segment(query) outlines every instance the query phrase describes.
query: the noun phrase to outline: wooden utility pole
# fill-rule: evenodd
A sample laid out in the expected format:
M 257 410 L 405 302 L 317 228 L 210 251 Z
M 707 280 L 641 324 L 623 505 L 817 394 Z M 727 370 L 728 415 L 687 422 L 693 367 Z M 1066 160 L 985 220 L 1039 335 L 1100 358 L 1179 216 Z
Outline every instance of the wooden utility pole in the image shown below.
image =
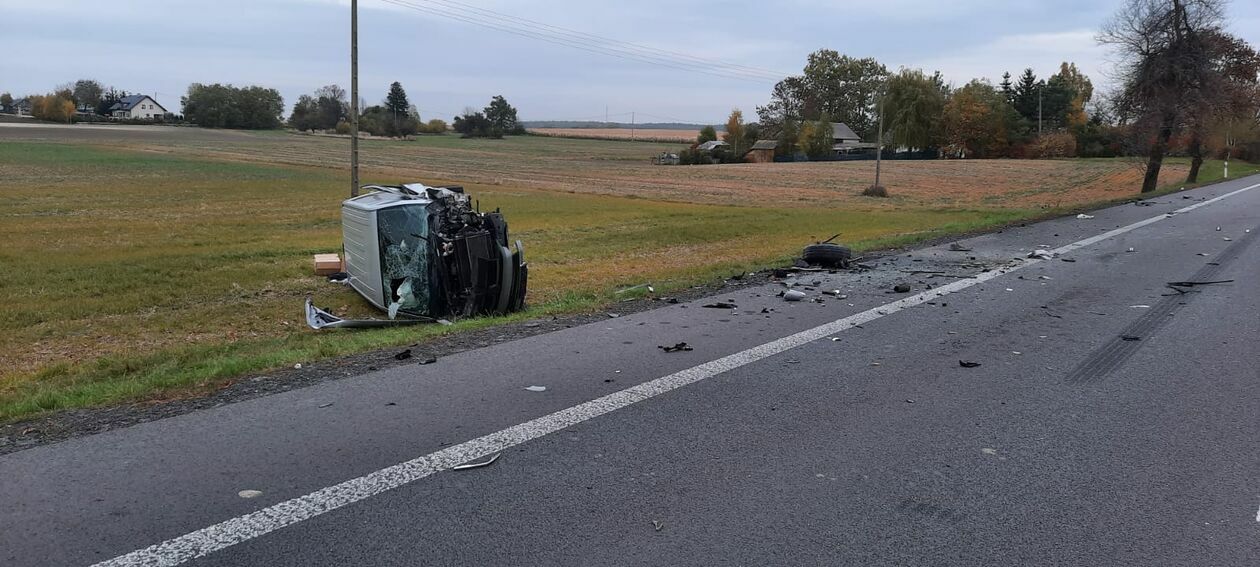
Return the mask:
M 877 137 L 877 154 L 875 174 L 875 180 L 874 187 L 880 187 L 880 181 L 882 154 L 882 140 L 884 125 L 884 96 L 881 96 L 879 107 L 879 121 Z
M 1040 136 L 1042 133 L 1042 87 L 1038 85 L 1038 135 Z
M 350 122 L 351 148 L 350 160 L 351 164 L 351 197 L 357 196 L 359 191 L 358 149 L 358 132 L 359 118 L 358 99 L 357 24 L 357 0 L 351 0 L 352 15 L 351 20 L 351 95 L 350 108 L 351 118 Z

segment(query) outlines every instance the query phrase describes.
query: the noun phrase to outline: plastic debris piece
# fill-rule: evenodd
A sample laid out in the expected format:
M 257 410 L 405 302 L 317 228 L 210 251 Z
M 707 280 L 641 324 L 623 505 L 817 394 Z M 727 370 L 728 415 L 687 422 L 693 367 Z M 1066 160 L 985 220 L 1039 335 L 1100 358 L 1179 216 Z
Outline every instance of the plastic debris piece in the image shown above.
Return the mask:
M 615 294 L 620 294 L 640 289 L 645 289 L 649 293 L 654 293 L 654 287 L 650 284 L 641 284 L 638 285 L 622 289 L 615 292 Z
M 542 392 L 548 389 L 544 386 L 529 386 L 524 388 L 525 390 L 533 392 Z
M 1136 305 L 1131 305 L 1130 308 L 1138 308 L 1143 309 L 1152 307 L 1149 305 L 1142 304 L 1138 304 Z
M 897 284 L 893 287 L 893 291 L 897 293 L 907 293 L 911 291 L 911 287 L 909 284 L 901 283 Z
M 674 345 L 670 346 L 659 346 L 657 347 L 663 350 L 667 353 L 686 351 L 692 351 L 694 348 L 685 342 L 679 342 Z
M 238 491 L 238 496 L 245 499 L 250 499 L 255 498 L 262 495 L 263 493 L 262 491 L 249 489 Z
M 664 523 L 653 519 L 652 523 L 655 531 L 659 532 L 662 531 L 663 527 L 664 527 Z
M 300 363 L 296 363 L 298 364 L 294 364 L 293 368 L 295 369 L 299 369 L 299 371 L 302 367 L 302 364 Z
M 496 453 L 487 460 L 482 462 L 474 463 L 469 463 L 455 466 L 450 470 L 464 470 L 484 467 L 496 462 L 501 453 Z
M 1028 254 L 1027 258 L 1042 259 L 1050 259 L 1054 257 L 1049 251 L 1042 249 L 1035 249 L 1034 251 Z
M 421 365 L 427 365 L 436 363 L 438 359 L 435 357 L 431 357 L 426 359 L 419 362 L 418 364 Z
M 960 367 L 967 368 L 972 368 L 981 366 L 981 363 L 972 361 L 959 360 Z
M 1209 285 L 1229 283 L 1234 283 L 1233 278 L 1228 280 L 1197 281 L 1166 282 L 1168 286 L 1185 287 L 1191 287 L 1205 285 Z
M 418 317 L 409 315 L 405 318 L 384 320 L 374 319 L 355 320 L 343 319 L 314 306 L 310 298 L 307 298 L 305 306 L 306 323 L 313 329 L 336 328 L 366 328 L 389 327 L 422 323 L 436 323 L 444 325 L 451 325 L 450 321 L 425 317 Z
M 328 402 L 318 406 L 318 408 L 325 408 L 333 406 L 335 404 L 332 402 Z
M 1094 216 L 1081 213 L 1076 216 L 1077 219 L 1084 220 L 1096 218 Z
M 805 293 L 798 290 L 787 290 L 783 296 L 784 300 L 787 301 L 793 302 L 802 300 L 806 297 Z

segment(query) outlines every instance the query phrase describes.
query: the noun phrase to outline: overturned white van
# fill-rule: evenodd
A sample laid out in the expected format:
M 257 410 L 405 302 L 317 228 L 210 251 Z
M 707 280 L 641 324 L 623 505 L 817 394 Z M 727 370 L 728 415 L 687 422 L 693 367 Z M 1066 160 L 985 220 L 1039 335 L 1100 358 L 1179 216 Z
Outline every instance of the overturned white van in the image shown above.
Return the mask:
M 342 202 L 345 269 L 351 286 L 372 304 L 388 312 L 391 317 L 452 318 L 513 312 L 523 308 L 527 289 L 528 269 L 519 240 L 509 245 L 507 223 L 499 212 L 480 213 L 460 187 L 432 187 L 417 183 L 394 186 L 378 185 L 365 186 L 366 193 Z

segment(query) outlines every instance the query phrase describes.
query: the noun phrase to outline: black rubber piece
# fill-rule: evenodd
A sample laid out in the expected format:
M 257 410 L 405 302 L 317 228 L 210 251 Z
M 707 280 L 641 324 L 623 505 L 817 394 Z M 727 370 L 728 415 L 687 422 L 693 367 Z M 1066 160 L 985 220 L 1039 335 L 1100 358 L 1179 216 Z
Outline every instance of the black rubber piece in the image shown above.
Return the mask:
M 805 247 L 802 258 L 805 262 L 811 265 L 834 268 L 840 268 L 847 267 L 852 255 L 851 250 L 846 247 L 834 244 L 826 243 L 816 244 Z

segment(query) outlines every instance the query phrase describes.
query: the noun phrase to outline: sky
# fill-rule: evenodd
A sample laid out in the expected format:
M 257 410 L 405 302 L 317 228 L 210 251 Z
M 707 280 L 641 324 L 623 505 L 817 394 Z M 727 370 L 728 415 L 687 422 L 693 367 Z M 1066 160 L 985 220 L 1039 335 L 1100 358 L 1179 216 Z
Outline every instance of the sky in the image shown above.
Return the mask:
M 1016 75 L 1029 66 L 1042 78 L 1054 73 L 1062 61 L 1073 61 L 1101 90 L 1109 86 L 1109 55 L 1093 38 L 1122 0 L 881 0 L 877 2 L 712 0 L 708 1 L 455 0 L 469 5 L 572 30 L 706 59 L 714 59 L 787 75 L 799 73 L 809 53 L 825 47 L 854 57 L 873 57 L 893 70 L 904 67 L 941 72 L 954 86 L 982 77 L 998 83 L 1004 70 Z M 123 90 L 150 94 L 172 111 L 191 82 L 256 85 L 278 89 L 290 108 L 300 95 L 332 82 L 349 88 L 349 0 L 133 0 L 104 4 L 96 0 L 0 0 L 0 90 L 17 96 L 42 93 L 79 78 L 93 78 Z M 390 82 L 400 81 L 424 118 L 450 118 L 467 107 L 482 108 L 492 96 L 502 94 L 518 109 L 521 120 L 602 120 L 606 114 L 614 121 L 661 122 L 722 123 L 732 108 L 741 108 L 749 119 L 768 98 L 775 79 L 714 76 L 671 66 L 607 56 L 445 18 L 380 0 L 359 0 L 359 77 L 361 97 L 370 105 L 382 100 Z M 1229 31 L 1260 46 L 1260 2 L 1236 1 L 1229 6 Z M 402 0 L 406 3 L 433 6 L 432 0 Z

